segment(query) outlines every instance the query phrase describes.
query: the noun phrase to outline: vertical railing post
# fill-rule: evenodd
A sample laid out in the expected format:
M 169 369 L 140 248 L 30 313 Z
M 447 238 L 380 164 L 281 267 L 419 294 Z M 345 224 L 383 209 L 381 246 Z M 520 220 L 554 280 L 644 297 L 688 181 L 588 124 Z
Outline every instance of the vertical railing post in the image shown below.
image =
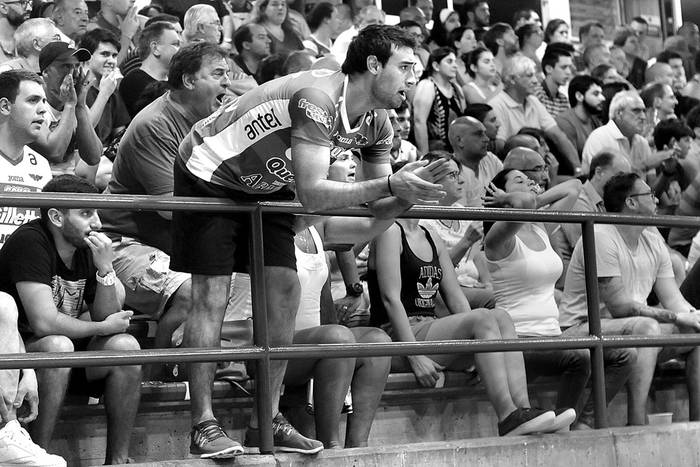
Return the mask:
M 597 277 L 594 225 L 593 221 L 588 220 L 583 222 L 582 229 L 582 236 L 584 259 L 586 292 L 587 300 L 589 332 L 598 338 L 596 346 L 591 348 L 592 387 L 595 405 L 594 411 L 596 428 L 603 428 L 607 426 L 604 362 L 604 347 L 601 339 L 602 335 L 601 329 Z
M 265 286 L 262 217 L 262 210 L 259 205 L 251 214 L 250 262 L 254 341 L 255 345 L 265 350 L 263 358 L 256 360 L 256 370 L 255 375 L 258 418 L 261 439 L 260 448 L 260 453 L 273 453 L 273 445 L 271 401 L 270 364 L 268 321 L 267 316 L 267 304 Z

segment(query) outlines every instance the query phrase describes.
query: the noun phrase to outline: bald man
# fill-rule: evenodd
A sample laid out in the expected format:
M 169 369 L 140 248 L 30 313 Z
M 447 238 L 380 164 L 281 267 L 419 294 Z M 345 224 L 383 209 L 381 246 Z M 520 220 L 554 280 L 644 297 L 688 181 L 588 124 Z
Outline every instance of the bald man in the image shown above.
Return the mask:
M 502 163 L 495 155 L 488 151 L 489 138 L 486 133 L 486 129 L 480 121 L 472 117 L 459 117 L 452 122 L 448 131 L 448 137 L 455 156 L 463 164 L 463 175 L 465 183 L 464 196 L 460 202 L 466 206 L 482 206 L 482 197 L 488 184 L 503 167 Z
M 667 63 L 656 62 L 645 71 L 645 84 L 648 84 L 657 82 L 671 86 L 673 87 L 675 75 L 671 66 Z
M 542 191 L 548 189 L 550 181 L 548 167 L 543 158 L 538 152 L 532 149 L 524 147 L 516 147 L 509 152 L 503 162 L 504 169 L 515 169 L 522 172 L 539 185 Z
M 516 134 L 507 139 L 504 146 L 502 154 L 508 154 L 512 150 L 518 147 L 523 147 L 531 149 L 541 153 L 541 147 L 539 141 L 533 136 L 526 134 Z

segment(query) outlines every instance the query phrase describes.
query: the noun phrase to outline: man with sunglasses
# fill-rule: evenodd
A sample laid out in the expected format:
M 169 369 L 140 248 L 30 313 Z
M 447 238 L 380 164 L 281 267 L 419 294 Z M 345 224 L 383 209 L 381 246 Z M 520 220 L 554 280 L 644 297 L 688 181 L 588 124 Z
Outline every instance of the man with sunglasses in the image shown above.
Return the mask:
M 17 28 L 25 21 L 29 19 L 32 8 L 32 4 L 31 0 L 2 0 L 0 3 L 0 64 L 1 64 L 16 57 L 14 34 Z
M 641 225 L 595 225 L 597 280 L 600 298 L 601 329 L 603 334 L 618 335 L 648 335 L 652 336 L 700 332 L 700 314 L 683 296 L 675 280 L 667 247 L 657 229 Z M 689 394 L 690 421 L 700 421 L 700 347 L 671 347 L 657 348 L 636 348 L 637 358 L 628 381 L 628 425 L 645 425 L 647 396 L 657 363 L 673 358 L 685 358 Z M 576 245 L 568 271 L 560 311 L 560 323 L 566 336 L 589 335 L 582 241 Z M 607 212 L 645 216 L 656 215 L 657 201 L 651 188 L 635 173 L 614 175 L 605 185 L 603 199 Z M 647 306 L 647 298 L 653 290 L 661 303 L 658 307 Z

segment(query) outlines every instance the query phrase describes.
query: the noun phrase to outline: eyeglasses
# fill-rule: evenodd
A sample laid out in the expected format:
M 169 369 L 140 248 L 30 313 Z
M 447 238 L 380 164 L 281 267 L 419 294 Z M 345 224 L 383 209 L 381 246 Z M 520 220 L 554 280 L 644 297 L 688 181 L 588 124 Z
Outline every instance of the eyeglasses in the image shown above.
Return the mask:
M 630 194 L 626 197 L 631 197 L 629 198 L 636 197 L 649 196 L 653 199 L 657 198 L 656 197 L 656 195 L 651 191 L 647 192 Z
M 548 172 L 550 167 L 548 166 L 550 165 L 543 165 L 545 166 L 540 165 L 535 167 L 531 169 L 522 169 L 523 172 L 534 172 L 541 173 Z

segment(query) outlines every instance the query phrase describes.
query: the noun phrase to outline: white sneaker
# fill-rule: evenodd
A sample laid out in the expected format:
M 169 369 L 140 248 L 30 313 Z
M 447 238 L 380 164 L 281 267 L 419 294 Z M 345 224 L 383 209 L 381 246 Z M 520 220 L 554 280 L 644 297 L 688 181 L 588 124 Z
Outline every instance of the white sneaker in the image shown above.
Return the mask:
M 14 420 L 7 423 L 0 431 L 0 465 L 16 465 L 46 467 L 66 467 L 66 461 L 60 456 L 49 454 L 42 448 L 33 442 L 26 430 L 22 428 L 18 421 Z

